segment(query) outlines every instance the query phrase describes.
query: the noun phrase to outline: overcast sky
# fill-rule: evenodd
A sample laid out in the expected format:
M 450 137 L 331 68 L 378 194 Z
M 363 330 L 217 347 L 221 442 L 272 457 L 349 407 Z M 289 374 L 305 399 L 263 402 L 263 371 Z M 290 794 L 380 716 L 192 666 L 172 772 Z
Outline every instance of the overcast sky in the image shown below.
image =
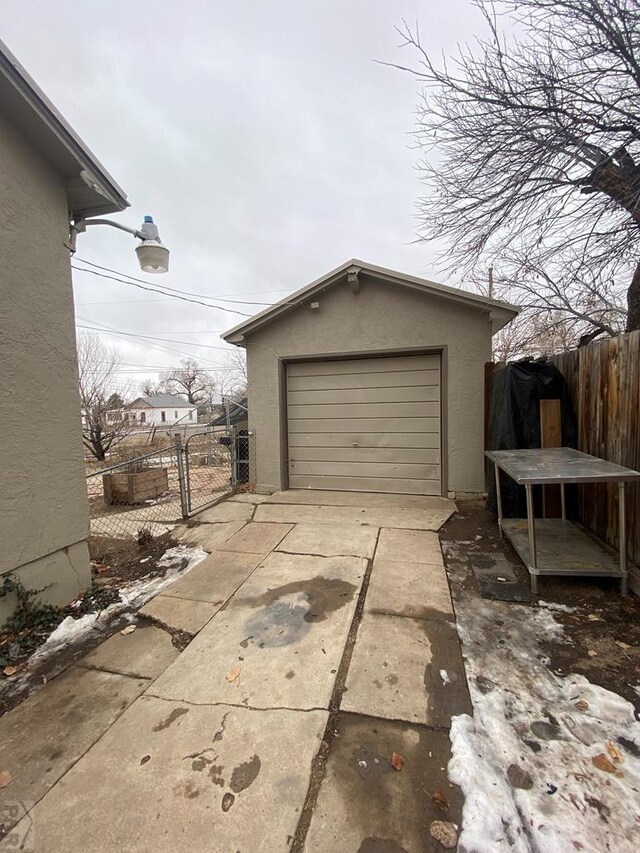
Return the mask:
M 134 239 L 110 229 L 94 228 L 79 237 L 77 256 L 156 283 L 213 296 L 271 303 L 353 257 L 417 275 L 445 280 L 436 267 L 436 246 L 415 243 L 415 202 L 422 189 L 415 168 L 418 155 L 411 143 L 417 87 L 414 78 L 373 61 L 411 62 L 411 52 L 400 50 L 395 25 L 419 19 L 422 39 L 429 50 L 450 52 L 477 29 L 478 16 L 468 0 L 413 0 L 232 0 L 126 0 L 0 0 L 2 38 L 126 193 L 132 206 L 116 218 L 137 227 L 146 213 L 153 214 L 171 254 L 170 274 L 144 277 L 136 264 Z M 242 320 L 240 315 L 148 295 L 141 290 L 74 271 L 77 316 L 81 324 L 158 337 L 165 342 L 109 336 L 103 339 L 117 346 L 134 391 L 143 375 L 153 376 L 189 354 L 209 368 L 224 363 L 226 348 L 218 334 Z M 262 309 L 262 305 L 229 305 L 248 314 Z

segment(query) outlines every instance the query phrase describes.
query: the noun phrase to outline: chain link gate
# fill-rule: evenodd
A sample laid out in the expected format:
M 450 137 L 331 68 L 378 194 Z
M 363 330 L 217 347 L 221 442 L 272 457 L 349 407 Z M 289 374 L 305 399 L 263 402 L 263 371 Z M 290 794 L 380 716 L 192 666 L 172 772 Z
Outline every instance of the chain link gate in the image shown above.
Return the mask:
M 187 518 L 216 503 L 231 492 L 234 486 L 233 441 L 227 443 L 227 435 L 206 430 L 189 436 L 183 445 L 179 433 L 174 437 L 180 474 L 181 494 L 183 517 Z

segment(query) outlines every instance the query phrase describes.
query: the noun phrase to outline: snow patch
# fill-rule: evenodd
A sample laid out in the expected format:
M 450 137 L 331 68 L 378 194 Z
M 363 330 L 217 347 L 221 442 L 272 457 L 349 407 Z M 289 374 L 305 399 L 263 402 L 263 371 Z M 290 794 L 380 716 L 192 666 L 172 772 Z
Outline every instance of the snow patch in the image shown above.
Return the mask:
M 113 603 L 102 611 L 87 614 L 77 619 L 68 615 L 50 635 L 44 644 L 38 648 L 29 660 L 29 667 L 49 656 L 63 647 L 88 639 L 92 633 L 98 634 L 105 630 L 111 620 L 129 610 L 138 609 L 180 577 L 188 572 L 209 555 L 200 547 L 191 547 L 184 545 L 179 545 L 166 551 L 157 564 L 167 569 L 165 575 L 139 579 L 120 589 L 121 601 Z
M 449 681 L 451 680 L 447 671 L 441 668 L 440 672 L 440 676 L 444 685 L 446 685 L 451 682 Z
M 451 781 L 461 786 L 465 797 L 459 851 L 482 853 L 582 850 L 597 853 L 608 850 L 624 853 L 638 850 L 640 759 L 623 747 L 626 740 L 640 746 L 640 726 L 630 702 L 576 674 L 558 678 L 548 668 L 540 644 L 541 639 L 567 640 L 548 607 L 539 609 L 463 596 L 456 601 L 456 611 L 475 716 L 462 715 L 451 720 L 452 757 L 448 768 Z M 621 774 L 608 773 L 595 767 L 591 759 L 603 752 Z M 618 749 L 624 760 L 616 762 L 606 742 Z

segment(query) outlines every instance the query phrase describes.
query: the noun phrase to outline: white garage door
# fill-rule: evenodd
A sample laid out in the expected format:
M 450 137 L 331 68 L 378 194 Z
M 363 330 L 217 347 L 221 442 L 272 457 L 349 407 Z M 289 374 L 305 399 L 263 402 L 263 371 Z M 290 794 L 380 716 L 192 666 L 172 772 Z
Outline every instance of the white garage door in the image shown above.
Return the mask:
M 441 494 L 441 432 L 440 413 L 441 375 L 439 354 L 314 362 L 287 365 L 287 382 L 289 465 L 289 487 L 437 495 Z

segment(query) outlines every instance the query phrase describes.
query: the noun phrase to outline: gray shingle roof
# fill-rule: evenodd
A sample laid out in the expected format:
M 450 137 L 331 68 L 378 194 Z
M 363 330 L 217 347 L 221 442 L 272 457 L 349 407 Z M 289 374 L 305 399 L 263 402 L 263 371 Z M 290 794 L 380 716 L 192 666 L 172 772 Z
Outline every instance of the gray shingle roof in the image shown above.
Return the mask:
M 138 397 L 131 405 L 132 407 L 141 400 L 153 408 L 164 408 L 179 407 L 196 408 L 196 406 L 189 403 L 187 399 L 178 395 L 164 394 Z

